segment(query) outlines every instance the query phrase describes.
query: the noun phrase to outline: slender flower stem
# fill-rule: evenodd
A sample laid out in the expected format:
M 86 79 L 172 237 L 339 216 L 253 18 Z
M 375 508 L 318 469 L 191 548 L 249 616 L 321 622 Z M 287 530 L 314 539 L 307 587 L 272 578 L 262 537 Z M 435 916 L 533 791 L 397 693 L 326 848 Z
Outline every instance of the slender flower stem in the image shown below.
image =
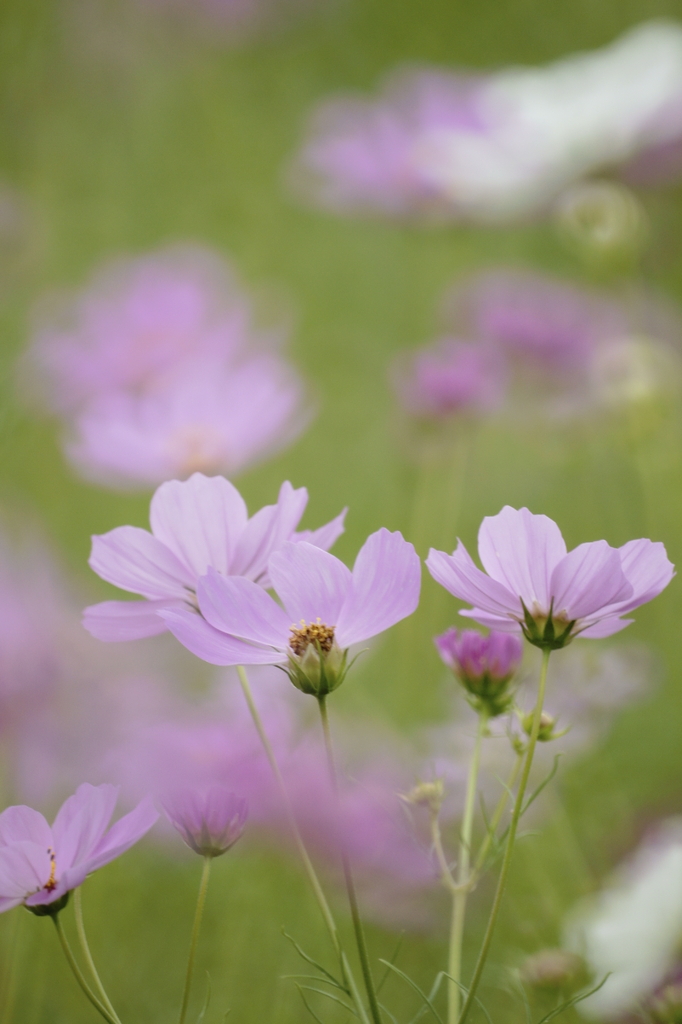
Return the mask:
M 89 968 L 102 1002 L 113 1018 L 120 1024 L 119 1018 L 104 988 L 98 973 L 90 950 L 85 931 L 82 908 L 82 890 L 79 886 L 74 892 L 74 903 L 76 927 L 79 940 L 84 957 Z
M 212 856 L 204 856 L 203 865 L 191 936 L 186 975 L 181 1008 L 179 1018 L 179 1024 L 184 1024 L 188 1006 L 196 951 L 203 913 L 210 874 Z
M 488 831 L 476 857 L 473 874 L 477 877 L 484 865 L 494 837 L 501 820 L 511 792 L 516 784 L 523 762 L 524 754 L 522 750 L 517 756 L 512 770 L 490 821 Z
M 549 659 L 551 650 L 547 648 L 543 650 L 542 664 L 537 699 L 533 717 L 531 731 L 510 824 L 508 836 L 496 891 L 483 942 L 458 1023 L 463 1024 L 471 1008 L 487 957 L 495 928 L 504 891 L 523 803 L 538 736 L 544 699 Z
M 374 1024 L 383 1024 L 377 996 L 374 984 L 357 898 L 350 862 L 346 847 L 342 822 L 340 832 L 340 851 L 344 876 L 356 941 L 357 948 L 362 970 L 371 1016 Z M 339 787 L 325 697 L 323 695 L 318 701 L 332 788 L 339 812 L 341 807 Z
M 448 1024 L 457 1024 L 460 1006 L 461 963 L 466 905 L 469 892 L 471 848 L 473 820 L 475 806 L 482 740 L 485 733 L 488 717 L 484 710 L 478 715 L 478 725 L 475 744 L 469 771 L 464 811 L 461 828 L 459 854 L 457 885 L 453 895 L 448 966 L 449 981 L 448 986 Z
M 55 913 L 52 917 L 62 948 L 76 980 L 87 998 L 104 1019 L 110 1024 L 119 1024 L 118 1019 L 111 1015 L 108 1011 L 92 992 L 87 983 L 74 956 L 67 939 L 62 926 L 59 913 Z
M 336 954 L 339 959 L 342 972 L 361 1020 L 362 1024 L 370 1024 L 367 1014 L 345 953 L 342 948 L 336 924 L 300 832 L 282 776 L 272 747 L 265 731 L 263 723 L 254 701 L 247 674 L 243 666 L 237 666 L 237 671 L 243 693 L 253 721 L 277 784 L 288 824 L 304 868 L 332 942 Z
M 432 842 L 436 855 L 441 874 L 441 879 L 445 887 L 453 894 L 457 889 L 457 884 L 454 879 L 443 848 L 441 834 L 438 811 L 432 810 L 430 817 L 430 826 Z

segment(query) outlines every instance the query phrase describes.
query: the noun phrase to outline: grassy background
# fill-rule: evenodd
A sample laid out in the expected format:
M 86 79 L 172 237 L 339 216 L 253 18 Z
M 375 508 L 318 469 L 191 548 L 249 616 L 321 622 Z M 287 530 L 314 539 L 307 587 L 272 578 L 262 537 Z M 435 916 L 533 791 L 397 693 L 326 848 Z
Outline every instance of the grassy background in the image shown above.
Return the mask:
M 26 415 L 13 395 L 13 364 L 27 337 L 30 307 L 46 288 L 80 285 L 100 260 L 187 239 L 211 244 L 234 259 L 249 285 L 277 287 L 297 313 L 292 352 L 319 397 L 320 413 L 310 431 L 288 452 L 239 480 L 251 508 L 271 500 L 284 477 L 310 489 L 309 522 L 318 523 L 350 504 L 348 528 L 336 552 L 351 559 L 367 533 L 382 525 L 402 529 L 423 548 L 452 542 L 456 530 L 471 545 L 480 519 L 507 503 L 546 513 L 559 521 L 569 545 L 604 536 L 614 545 L 641 534 L 664 540 L 674 561 L 681 554 L 682 447 L 677 413 L 667 416 L 637 456 L 647 472 L 638 474 L 623 423 L 561 431 L 490 422 L 474 438 L 466 472 L 448 482 L 451 466 L 424 478 L 404 456 L 385 376 L 390 355 L 432 336 L 438 297 L 456 275 L 493 264 L 534 267 L 580 279 L 583 269 L 562 247 L 549 223 L 501 230 L 457 228 L 417 231 L 387 224 L 337 219 L 298 207 L 282 189 L 282 169 L 298 143 L 306 111 L 317 98 L 338 90 L 373 88 L 379 77 L 401 63 L 428 62 L 484 68 L 511 63 L 541 63 L 575 50 L 598 46 L 647 17 L 682 17 L 682 4 L 666 0 L 479 0 L 475 5 L 458 0 L 321 0 L 305 17 L 234 45 L 160 16 L 141 17 L 134 3 L 4 0 L 0 7 L 0 176 L 25 198 L 26 233 L 0 275 L 0 483 L 5 506 L 40 520 L 70 568 L 95 597 L 106 592 L 87 573 L 88 536 L 123 523 L 146 524 L 149 494 L 112 494 L 77 481 L 61 457 L 53 425 Z M 556 811 L 541 835 L 521 845 L 492 962 L 502 964 L 557 938 L 560 913 L 599 878 L 652 814 L 679 810 L 682 799 L 682 701 L 679 660 L 681 592 L 677 582 L 629 630 L 659 651 L 667 671 L 657 699 L 622 716 L 604 748 L 562 774 Z M 199 964 L 213 979 L 213 999 L 205 1024 L 217 1024 L 228 1007 L 233 1021 L 293 1024 L 305 1016 L 292 984 L 279 976 L 301 969 L 280 930 L 283 925 L 313 949 L 327 946 L 298 870 L 286 859 L 245 845 L 216 866 Z M 198 867 L 192 860 L 161 861 L 141 849 L 90 879 L 84 894 L 95 952 L 123 1021 L 167 1022 L 176 1014 Z M 444 710 L 441 674 L 429 637 L 453 619 L 455 607 L 426 579 L 424 608 L 412 624 L 399 627 L 338 695 L 339 709 L 393 719 L 407 728 L 434 720 Z M 83 1024 L 95 1018 L 66 973 L 50 924 L 17 911 L 0 918 L 7 1021 L 23 1024 Z M 653 221 L 654 243 L 643 272 L 665 294 L 682 299 L 681 191 L 671 188 L 642 197 Z M 445 961 L 444 935 L 407 937 L 400 964 L 425 983 Z M 498 1024 L 517 1020 L 518 1011 L 492 983 L 484 993 Z M 484 884 L 472 902 L 471 959 L 491 890 Z M 406 1018 L 412 997 L 392 983 L 386 1000 Z M 372 953 L 387 956 L 394 939 L 370 928 Z M 461 502 L 457 525 L 447 506 L 448 485 Z M 432 488 L 420 514 L 418 489 Z

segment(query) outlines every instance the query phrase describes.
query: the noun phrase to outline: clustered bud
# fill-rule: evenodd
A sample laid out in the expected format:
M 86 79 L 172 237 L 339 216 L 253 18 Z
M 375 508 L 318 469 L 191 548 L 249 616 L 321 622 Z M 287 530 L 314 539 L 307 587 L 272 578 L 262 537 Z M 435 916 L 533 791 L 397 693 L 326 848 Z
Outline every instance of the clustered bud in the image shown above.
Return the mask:
M 496 717 L 509 709 L 513 699 L 510 683 L 520 664 L 522 656 L 522 643 L 515 635 L 493 631 L 487 637 L 473 630 L 458 631 L 452 628 L 433 639 L 444 663 L 450 668 L 466 690 L 469 703 L 478 712 L 484 712 L 489 717 Z
M 576 988 L 585 980 L 586 968 L 583 959 L 576 954 L 560 949 L 549 948 L 538 952 L 528 957 L 521 966 L 519 973 L 521 981 L 530 988 L 543 991 L 564 991 Z
M 426 806 L 432 814 L 438 815 L 440 811 L 444 797 L 444 786 L 442 778 L 436 780 L 418 783 L 407 793 L 401 797 L 407 803 L 418 806 Z
M 556 719 L 544 710 L 541 714 L 538 734 L 537 738 L 539 742 L 549 742 L 565 734 L 565 730 L 559 733 L 555 732 L 556 723 Z M 530 737 L 532 730 L 534 715 L 533 711 L 525 714 L 520 715 L 521 726 L 526 735 Z

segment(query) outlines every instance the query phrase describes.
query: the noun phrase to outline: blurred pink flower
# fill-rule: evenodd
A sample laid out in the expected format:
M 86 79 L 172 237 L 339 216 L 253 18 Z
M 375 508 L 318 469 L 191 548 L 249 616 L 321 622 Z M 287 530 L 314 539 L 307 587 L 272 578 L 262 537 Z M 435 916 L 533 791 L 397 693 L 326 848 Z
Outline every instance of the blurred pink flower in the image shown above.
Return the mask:
M 653 21 L 636 26 L 603 49 L 568 56 L 544 67 L 510 68 L 483 75 L 430 71 L 406 72 L 390 77 L 375 100 L 348 98 L 322 103 L 313 116 L 301 152 L 291 174 L 296 189 L 315 204 L 339 212 L 374 213 L 391 217 L 502 222 L 546 210 L 564 187 L 596 171 L 630 162 L 637 154 L 679 139 L 682 134 L 682 29 L 674 22 Z
M 241 289 L 229 264 L 216 252 L 197 246 L 176 246 L 146 256 L 108 263 L 97 270 L 86 288 L 71 297 L 46 299 L 37 313 L 32 343 L 26 354 L 23 369 L 28 384 L 36 381 L 49 407 L 59 412 L 73 412 L 97 397 L 121 390 L 138 395 L 183 363 L 209 356 L 231 360 L 252 343 L 266 341 L 256 333 L 250 299 Z
M 191 850 L 205 857 L 217 857 L 228 851 L 243 834 L 247 816 L 247 803 L 225 787 L 214 784 L 204 789 L 188 788 L 166 795 L 161 803 L 168 819 Z
M 446 337 L 413 353 L 405 353 L 394 362 L 391 374 L 392 382 L 397 395 L 407 412 L 413 415 L 428 417 L 443 417 L 459 413 L 480 412 L 492 410 L 502 402 L 505 379 L 504 361 L 491 346 Z
M 674 568 L 667 558 L 664 546 L 646 539 L 632 540 L 616 550 L 603 541 L 584 543 L 568 553 L 558 525 L 546 517 L 506 506 L 497 516 L 484 518 L 479 533 L 479 553 L 486 572 L 479 570 L 461 543 L 452 555 L 431 549 L 426 564 L 433 578 L 454 596 L 475 606 L 460 612 L 485 626 L 505 632 L 522 632 L 536 646 L 561 647 L 577 634 L 587 638 L 602 638 L 622 630 L 633 620 L 620 617 L 654 598 L 667 586 L 674 574 Z
M 142 488 L 175 478 L 184 478 L 197 471 L 235 475 L 292 443 L 309 422 L 311 413 L 301 380 L 291 366 L 275 353 L 252 353 L 231 359 L 197 357 L 142 393 L 108 391 L 89 403 L 72 421 L 65 443 L 66 456 L 83 477 L 106 486 L 121 488 Z
M 51 828 L 41 814 L 27 806 L 11 806 L 0 814 L 0 913 L 23 903 L 28 909 L 47 908 L 65 898 L 69 892 L 82 884 L 87 875 L 124 853 L 150 829 L 158 818 L 158 814 L 148 799 L 106 831 L 117 800 L 118 788 L 110 785 L 92 786 L 84 783 L 61 807 Z
M 281 485 L 277 505 L 265 506 L 249 519 L 244 501 L 235 486 L 222 477 L 207 477 L 197 472 L 188 481 L 167 481 L 156 490 L 150 505 L 151 532 L 132 526 L 119 527 L 104 535 L 93 537 L 90 567 L 107 582 L 145 598 L 143 602 L 109 601 L 84 609 L 84 626 L 98 639 L 108 641 L 132 640 L 164 632 L 168 627 L 158 613 L 165 609 L 192 609 L 192 617 L 199 619 L 196 592 L 199 579 L 210 569 L 225 576 L 240 576 L 263 587 L 269 586 L 268 559 L 286 542 L 305 542 L 327 548 L 342 534 L 345 511 L 317 531 L 296 531 L 309 497 L 306 488 L 294 489 L 288 481 Z

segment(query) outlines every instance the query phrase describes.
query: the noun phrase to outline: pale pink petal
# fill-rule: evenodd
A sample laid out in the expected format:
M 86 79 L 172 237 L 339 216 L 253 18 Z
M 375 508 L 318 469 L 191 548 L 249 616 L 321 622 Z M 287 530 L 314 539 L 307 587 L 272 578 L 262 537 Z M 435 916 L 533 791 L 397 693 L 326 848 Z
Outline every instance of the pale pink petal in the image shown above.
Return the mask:
M 634 621 L 633 619 L 622 619 L 613 617 L 598 620 L 597 622 L 585 629 L 580 631 L 578 635 L 580 638 L 597 639 L 605 638 L 613 635 L 624 629 Z
M 105 580 L 123 589 L 151 599 L 168 598 L 182 598 L 188 588 L 193 588 L 195 578 L 166 546 L 145 530 L 130 526 L 121 526 L 106 534 L 92 537 L 92 550 L 89 562 L 92 569 Z
M 202 615 L 211 626 L 233 637 L 274 648 L 282 649 L 286 647 L 291 623 L 288 616 L 268 593 L 260 586 L 242 577 L 224 577 L 212 570 L 207 575 L 201 578 L 198 585 L 197 594 Z
M 338 643 L 344 647 L 373 637 L 413 613 L 418 605 L 421 579 L 421 562 L 412 544 L 404 540 L 401 533 L 382 528 L 368 537 L 356 559 L 352 575 L 352 586 L 338 620 L 336 634 Z
M 0 897 L 0 913 L 13 909 L 22 904 L 23 900 L 19 897 L 12 898 L 6 897 Z
M 518 634 L 522 632 L 521 626 L 518 619 L 507 616 L 499 616 L 485 612 L 481 609 L 475 607 L 470 609 L 463 609 L 459 611 L 460 615 L 471 619 L 487 628 L 501 632 Z
M 120 818 L 103 837 L 87 859 L 84 865 L 89 873 L 93 871 L 114 859 L 126 851 L 148 832 L 158 819 L 159 815 L 150 799 L 146 798 L 134 810 Z
M 470 603 L 482 611 L 493 615 L 522 617 L 522 609 L 518 596 L 513 593 L 500 583 L 492 579 L 476 566 L 460 540 L 453 555 L 434 549 L 430 550 L 426 563 L 427 568 L 434 579 L 454 596 L 459 599 Z
M 233 484 L 222 476 L 208 477 L 196 472 L 185 482 L 174 480 L 161 484 L 151 500 L 150 521 L 153 534 L 173 552 L 192 575 L 198 577 L 205 574 L 209 566 L 225 574 L 229 573 L 232 556 L 247 523 L 247 509 L 243 499 Z
M 263 507 L 249 521 L 236 548 L 230 574 L 243 576 L 255 581 L 260 581 L 261 576 L 265 573 L 270 555 L 280 547 L 282 543 L 290 539 L 304 512 L 308 499 L 308 494 L 305 488 L 296 489 L 287 481 L 282 484 L 276 505 Z
M 344 508 L 340 514 L 331 521 L 315 530 L 310 530 L 298 531 L 294 533 L 291 539 L 296 542 L 303 541 L 328 551 L 345 529 L 345 518 L 349 508 Z
M 305 542 L 285 544 L 271 556 L 268 565 L 269 576 L 278 595 L 282 601 L 290 620 L 296 623 L 303 619 L 306 623 L 314 622 L 318 618 L 327 625 L 334 626 L 338 622 L 342 607 L 351 589 L 352 581 L 351 573 L 344 563 L 326 551 Z
M 569 619 L 579 619 L 593 615 L 614 602 L 628 598 L 633 590 L 622 571 L 620 556 L 617 550 L 610 547 L 605 540 L 581 544 L 571 551 L 554 569 L 551 580 L 551 592 L 554 614 L 566 612 Z
M 158 600 L 156 601 L 107 601 L 84 609 L 82 622 L 86 630 L 97 639 L 106 642 L 128 641 L 157 635 L 168 630 L 165 622 L 157 615 L 157 611 L 165 608 L 184 607 L 186 602 L 177 600 Z
M 55 819 L 52 829 L 54 837 L 58 869 L 60 874 L 73 866 L 86 861 L 101 839 L 111 819 L 120 789 L 116 786 L 105 784 L 96 787 L 86 783 L 79 786 L 75 793 L 64 802 Z
M 52 831 L 42 814 L 25 805 L 10 806 L 0 814 L 0 847 L 22 841 L 29 841 L 46 848 L 53 846 L 53 838 Z
M 50 855 L 47 848 L 34 842 L 22 841 L 0 848 L 0 897 L 12 899 L 22 898 L 42 888 L 47 882 L 50 876 L 51 864 Z
M 624 574 L 633 587 L 633 594 L 619 606 L 619 614 L 625 613 L 654 598 L 667 586 L 675 574 L 674 565 L 668 560 L 664 544 L 643 538 L 630 541 L 618 549 Z
M 183 610 L 166 610 L 158 613 L 163 617 L 174 636 L 192 653 L 208 663 L 221 666 L 230 666 L 244 664 L 272 664 L 281 659 L 271 650 L 253 645 L 215 629 L 199 614 Z
M 551 597 L 549 586 L 553 570 L 566 554 L 566 546 L 558 526 L 546 516 L 533 514 L 526 508 L 517 510 L 506 505 L 498 515 L 484 518 L 480 528 L 478 541 L 481 563 L 489 575 L 521 598 L 530 610 L 535 602 L 544 611 L 548 610 Z

